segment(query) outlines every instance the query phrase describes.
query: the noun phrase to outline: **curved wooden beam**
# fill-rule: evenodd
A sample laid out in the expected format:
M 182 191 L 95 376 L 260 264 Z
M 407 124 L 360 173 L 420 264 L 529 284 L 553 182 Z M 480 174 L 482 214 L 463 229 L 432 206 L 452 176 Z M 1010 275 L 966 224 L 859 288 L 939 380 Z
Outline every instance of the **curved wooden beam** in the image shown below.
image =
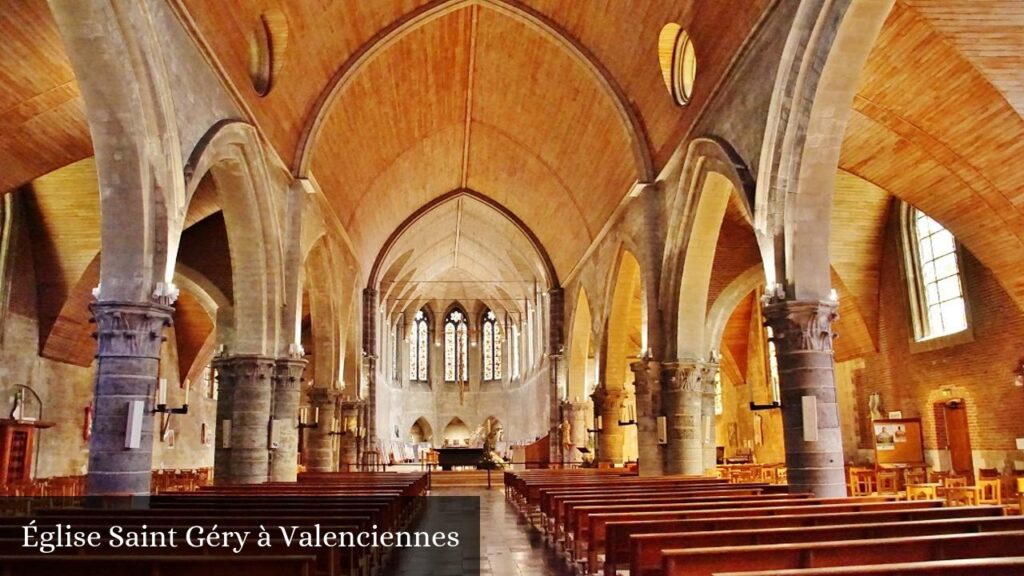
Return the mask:
M 367 287 L 376 290 L 384 261 L 401 236 L 416 222 L 435 208 L 447 202 L 463 196 L 467 196 L 484 204 L 504 217 L 518 229 L 528 240 L 533 247 L 541 261 L 546 275 L 547 289 L 552 289 L 559 286 L 559 282 L 557 272 L 549 255 L 543 245 L 530 227 L 506 207 L 497 201 L 474 190 L 466 188 L 454 190 L 442 195 L 423 205 L 401 223 L 389 236 L 375 259 L 369 275 Z
M 292 167 L 293 174 L 300 178 L 308 178 L 315 148 L 328 116 L 344 88 L 370 61 L 416 29 L 453 12 L 472 5 L 479 5 L 516 20 L 551 39 L 589 72 L 615 107 L 632 147 L 638 182 L 652 182 L 657 177 L 648 139 L 643 123 L 623 90 L 614 77 L 592 52 L 554 21 L 538 11 L 515 0 L 434 0 L 403 16 L 380 31 L 353 53 L 335 73 L 317 100 L 301 134 Z

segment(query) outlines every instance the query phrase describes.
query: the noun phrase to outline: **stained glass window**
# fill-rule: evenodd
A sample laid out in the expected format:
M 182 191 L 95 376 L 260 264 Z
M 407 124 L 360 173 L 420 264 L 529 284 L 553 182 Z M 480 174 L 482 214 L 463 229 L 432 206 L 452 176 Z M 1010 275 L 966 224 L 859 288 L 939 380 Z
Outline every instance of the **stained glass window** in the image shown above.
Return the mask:
M 428 344 L 429 324 L 427 314 L 421 309 L 413 318 L 412 328 L 409 341 L 410 346 L 409 357 L 409 378 L 413 381 L 428 381 Z
M 397 325 L 391 328 L 389 344 L 390 344 L 390 353 L 391 357 L 390 361 L 391 373 L 391 378 L 393 382 L 398 379 L 398 365 L 399 361 L 398 340 L 397 334 L 398 330 Z
M 458 309 L 453 309 L 446 317 L 444 326 L 445 340 L 444 358 L 445 362 L 445 380 L 449 382 L 465 382 L 468 378 L 468 327 L 465 313 Z
M 502 379 L 502 352 L 500 330 L 496 314 L 489 309 L 484 315 L 482 325 L 483 380 L 490 381 Z
M 955 236 L 939 223 L 919 210 L 908 206 L 906 212 L 910 243 L 913 249 L 910 260 L 913 269 L 909 270 L 908 278 L 913 280 L 911 287 L 911 300 L 915 306 L 915 330 L 918 341 L 960 332 L 968 328 L 965 300 L 961 281 Z

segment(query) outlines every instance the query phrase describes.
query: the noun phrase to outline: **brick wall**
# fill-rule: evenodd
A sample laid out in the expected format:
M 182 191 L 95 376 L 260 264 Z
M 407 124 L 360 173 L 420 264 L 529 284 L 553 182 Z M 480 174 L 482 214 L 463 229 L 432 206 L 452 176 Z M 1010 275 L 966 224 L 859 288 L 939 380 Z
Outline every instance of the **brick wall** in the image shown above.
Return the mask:
M 862 449 L 870 448 L 869 419 L 866 408 L 869 394 L 877 390 L 881 394 L 883 412 L 901 410 L 905 417 L 922 417 L 926 451 L 943 447 L 937 432 L 934 404 L 949 398 L 964 398 L 967 407 L 972 448 L 975 452 L 975 466 L 1006 468 L 1018 460 L 1024 460 L 1024 454 L 1015 450 L 1015 438 L 1024 437 L 1024 390 L 1013 385 L 1013 369 L 1024 354 L 1020 336 L 1024 333 L 1024 316 L 991 273 L 966 250 L 962 251 L 961 270 L 970 313 L 973 338 L 969 341 L 932 350 L 917 351 L 912 344 L 913 332 L 910 321 L 907 288 L 903 274 L 897 213 L 894 209 L 887 225 L 886 242 L 882 258 L 880 290 L 879 352 L 865 356 L 856 397 L 860 412 L 858 420 Z

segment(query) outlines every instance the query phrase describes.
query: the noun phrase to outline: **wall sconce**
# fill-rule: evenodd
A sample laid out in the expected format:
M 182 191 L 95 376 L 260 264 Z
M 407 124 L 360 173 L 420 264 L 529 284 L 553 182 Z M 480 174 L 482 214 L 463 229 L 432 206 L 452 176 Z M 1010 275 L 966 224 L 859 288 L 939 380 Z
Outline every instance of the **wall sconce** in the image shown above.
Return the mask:
M 618 423 L 621 426 L 632 426 L 637 424 L 635 410 L 635 406 L 631 404 L 623 405 L 620 411 L 620 415 Z
M 301 407 L 299 414 L 299 422 L 297 427 L 300 431 L 306 429 L 315 429 L 319 428 L 319 407 L 314 407 L 314 421 L 311 423 L 308 422 L 308 407 Z
M 1020 359 L 1017 366 L 1013 371 L 1014 375 L 1014 385 L 1017 387 L 1024 387 L 1024 359 Z
M 187 379 L 185 381 L 185 396 L 183 405 L 178 408 L 169 408 L 167 405 L 167 380 L 163 378 L 158 379 L 157 394 L 157 399 L 155 408 L 153 409 L 153 413 L 170 414 L 188 414 L 189 399 L 191 386 L 191 382 Z
M 603 417 L 599 415 L 594 418 L 595 426 L 593 429 L 588 429 L 587 432 L 590 433 L 601 433 L 603 430 Z
M 340 429 L 340 423 L 338 418 L 335 418 L 332 422 L 330 430 L 327 434 L 329 436 L 342 436 L 346 433 Z

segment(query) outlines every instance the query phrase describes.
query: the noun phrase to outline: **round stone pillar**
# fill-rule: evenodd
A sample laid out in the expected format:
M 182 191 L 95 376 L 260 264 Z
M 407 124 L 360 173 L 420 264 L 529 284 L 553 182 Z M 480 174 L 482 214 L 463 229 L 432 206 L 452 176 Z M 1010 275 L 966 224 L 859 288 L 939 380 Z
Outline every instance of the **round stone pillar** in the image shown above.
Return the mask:
M 657 418 L 660 413 L 661 378 L 661 364 L 649 358 L 645 358 L 629 364 L 634 376 L 635 391 L 636 391 L 638 455 L 639 476 L 659 476 L 664 474 L 664 461 L 661 447 L 658 442 Z
M 101 301 L 89 305 L 97 327 L 95 337 L 98 341 L 92 432 L 89 441 L 89 462 L 86 491 L 89 496 L 121 495 L 140 496 L 149 495 L 152 470 L 153 425 L 153 399 L 159 375 L 160 352 L 164 329 L 172 324 L 173 308 L 162 304 Z M 138 430 L 129 426 L 130 406 L 141 412 L 141 419 L 136 421 Z M 127 438 L 131 433 L 137 441 Z
M 662 383 L 662 402 L 667 421 L 668 441 L 665 458 L 665 473 L 670 474 L 703 475 L 703 448 L 700 435 L 703 395 L 698 365 L 696 361 L 680 361 L 663 364 Z
M 314 472 L 336 472 L 333 437 L 331 433 L 331 426 L 335 417 L 336 405 L 338 391 L 324 387 L 317 387 L 309 391 L 308 395 L 314 414 L 318 414 L 318 425 L 314 428 L 308 428 L 307 445 L 309 453 L 306 461 L 308 470 Z
M 270 480 L 276 482 L 293 482 L 297 481 L 298 457 L 298 421 L 297 417 L 300 400 L 300 389 L 302 376 L 308 362 L 300 357 L 278 359 L 276 363 L 273 398 L 273 426 L 276 446 L 272 446 L 272 458 L 270 472 Z
M 602 428 L 598 431 L 597 460 L 601 462 L 611 462 L 617 464 L 623 464 L 623 456 L 624 432 L 618 423 L 624 394 L 624 390 L 609 390 L 604 387 L 599 387 L 592 395 L 594 406 L 595 416 L 600 416 L 602 421 Z
M 362 406 L 361 401 L 345 400 L 341 406 L 341 414 L 339 430 L 340 448 L 339 469 L 343 471 L 356 471 L 359 463 L 359 438 L 358 433 L 360 425 Z
M 255 355 L 238 355 L 214 358 L 213 364 L 217 377 L 218 395 L 215 451 L 214 456 L 214 477 L 216 485 L 237 483 L 252 484 L 266 482 L 269 476 L 268 432 L 272 394 L 272 382 L 275 372 L 276 359 Z
M 720 367 L 717 363 L 709 362 L 700 363 L 700 378 L 703 391 L 702 398 L 702 424 L 703 428 L 701 432 L 703 448 L 703 471 L 715 470 L 717 465 L 716 410 L 716 376 Z
M 816 301 L 777 301 L 764 306 L 763 313 L 766 324 L 772 329 L 779 371 L 788 481 L 792 492 L 813 492 L 820 497 L 840 497 L 846 494 L 842 439 L 835 388 L 832 344 L 833 338 L 832 323 L 838 317 L 835 303 Z M 814 422 L 804 422 L 804 409 L 814 416 Z

